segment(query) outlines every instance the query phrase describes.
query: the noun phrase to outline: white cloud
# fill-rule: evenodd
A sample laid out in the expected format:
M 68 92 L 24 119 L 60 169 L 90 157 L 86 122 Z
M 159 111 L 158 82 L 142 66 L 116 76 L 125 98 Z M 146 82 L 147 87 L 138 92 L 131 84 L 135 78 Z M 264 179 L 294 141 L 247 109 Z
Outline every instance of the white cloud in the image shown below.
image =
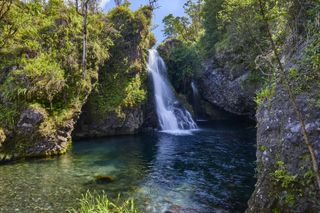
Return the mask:
M 101 8 L 104 9 L 106 5 L 111 1 L 109 0 L 101 0 L 100 5 Z

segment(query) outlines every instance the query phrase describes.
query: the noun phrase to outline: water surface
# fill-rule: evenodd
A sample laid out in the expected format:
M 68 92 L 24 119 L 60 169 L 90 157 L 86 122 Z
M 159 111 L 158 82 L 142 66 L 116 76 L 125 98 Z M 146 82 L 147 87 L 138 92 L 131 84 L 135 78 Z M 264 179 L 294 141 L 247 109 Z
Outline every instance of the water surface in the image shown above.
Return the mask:
M 143 212 L 158 213 L 163 212 L 176 204 L 182 208 L 202 213 L 211 212 L 243 212 L 246 208 L 248 199 L 254 188 L 255 130 L 251 125 L 241 121 L 237 122 L 233 121 L 225 122 L 220 121 L 203 126 L 200 130 L 184 135 L 173 135 L 162 132 L 152 132 L 139 135 L 85 140 L 74 142 L 72 150 L 66 155 L 49 159 L 1 165 L 0 170 L 0 212 L 63 212 L 70 207 L 76 207 L 81 194 L 89 190 L 105 191 L 110 196 L 115 196 L 120 192 L 126 197 L 135 197 Z M 109 175 L 115 177 L 115 182 L 105 184 L 97 183 L 94 178 L 99 175 Z

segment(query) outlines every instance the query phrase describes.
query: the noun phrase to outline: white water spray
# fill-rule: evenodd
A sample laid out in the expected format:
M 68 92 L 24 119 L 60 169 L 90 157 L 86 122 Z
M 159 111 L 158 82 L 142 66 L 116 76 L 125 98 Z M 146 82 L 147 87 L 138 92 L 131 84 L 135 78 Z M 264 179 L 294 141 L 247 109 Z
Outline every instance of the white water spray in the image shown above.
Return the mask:
M 194 122 L 190 113 L 184 108 L 181 105 L 174 95 L 168 80 L 167 78 L 166 67 L 163 60 L 155 49 L 151 49 L 149 52 L 148 71 L 151 73 L 154 87 L 154 94 L 155 98 L 156 110 L 161 130 L 170 132 L 177 133 L 181 132 L 181 130 L 190 130 L 198 128 L 195 122 Z

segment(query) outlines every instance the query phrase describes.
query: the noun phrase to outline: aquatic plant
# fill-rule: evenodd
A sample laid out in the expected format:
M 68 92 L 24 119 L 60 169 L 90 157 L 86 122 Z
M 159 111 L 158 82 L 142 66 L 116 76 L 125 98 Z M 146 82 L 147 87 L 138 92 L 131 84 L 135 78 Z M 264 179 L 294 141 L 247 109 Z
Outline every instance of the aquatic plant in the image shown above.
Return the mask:
M 120 193 L 116 199 L 112 199 L 108 198 L 104 191 L 101 195 L 100 193 L 87 191 L 85 194 L 83 194 L 81 199 L 79 199 L 80 203 L 79 209 L 74 209 L 68 210 L 68 212 L 73 213 L 79 213 L 77 212 L 86 213 L 138 213 L 140 212 L 136 206 L 135 203 L 134 199 L 130 199 L 124 200 L 121 198 Z

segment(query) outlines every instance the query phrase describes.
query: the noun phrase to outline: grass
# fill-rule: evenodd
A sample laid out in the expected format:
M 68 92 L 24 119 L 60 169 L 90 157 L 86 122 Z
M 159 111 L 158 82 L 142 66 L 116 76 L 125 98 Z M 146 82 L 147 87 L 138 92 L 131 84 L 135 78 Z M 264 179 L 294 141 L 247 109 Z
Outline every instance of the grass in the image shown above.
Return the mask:
M 67 212 L 72 213 L 80 213 L 78 212 L 85 213 L 140 213 L 140 212 L 136 206 L 134 200 L 132 199 L 123 200 L 120 195 L 115 199 L 109 199 L 105 193 L 99 194 L 96 192 L 90 193 L 92 192 L 88 191 L 84 194 L 83 194 L 81 199 L 79 199 L 80 205 L 79 209 L 72 209 Z

